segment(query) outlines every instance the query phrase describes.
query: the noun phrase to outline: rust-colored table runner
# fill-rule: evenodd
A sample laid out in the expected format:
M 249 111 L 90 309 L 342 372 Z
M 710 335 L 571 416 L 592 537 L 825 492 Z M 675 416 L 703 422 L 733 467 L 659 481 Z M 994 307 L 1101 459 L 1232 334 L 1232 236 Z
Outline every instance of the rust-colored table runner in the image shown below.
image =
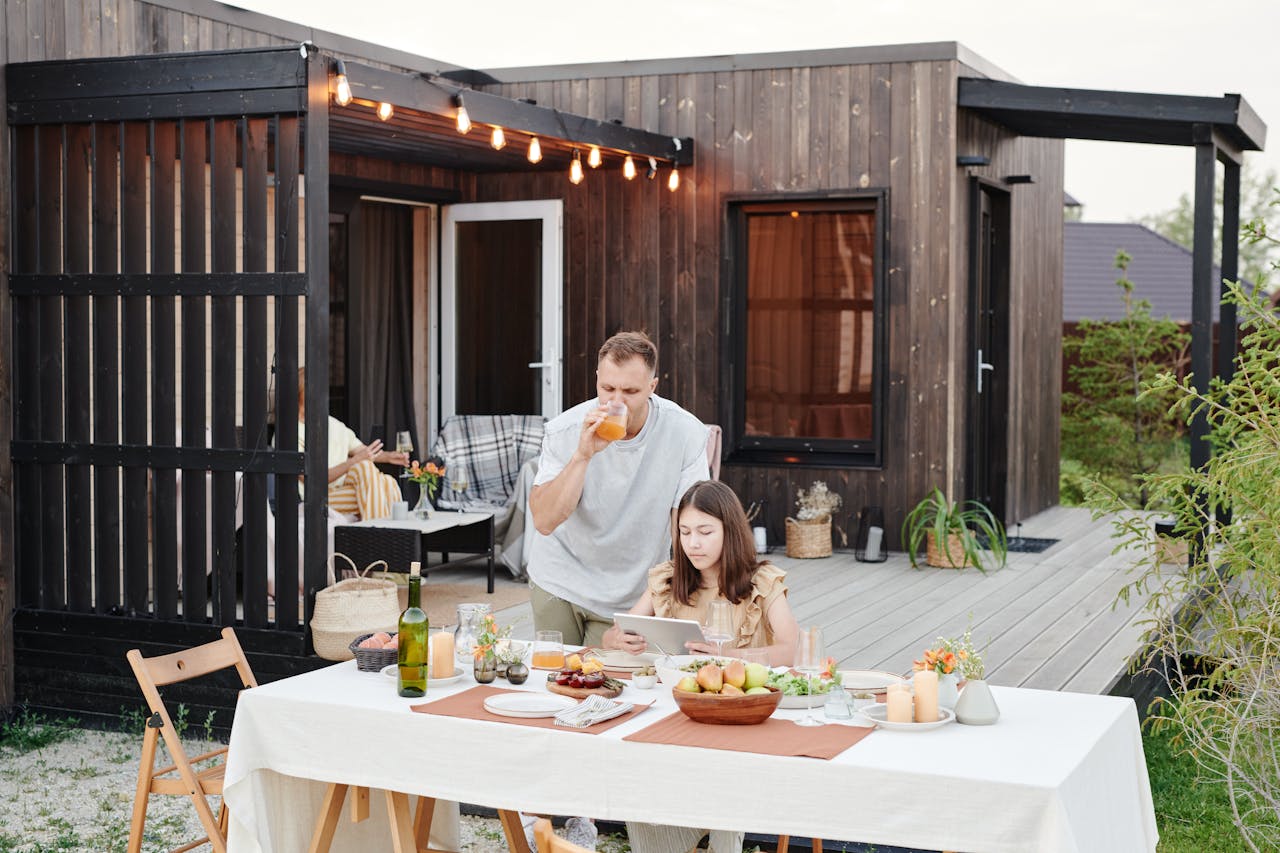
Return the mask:
M 411 706 L 413 712 L 542 728 L 554 729 L 560 731 L 597 734 L 629 720 L 635 715 L 647 709 L 652 704 L 635 704 L 632 711 L 615 718 L 584 728 L 555 725 L 554 717 L 529 718 L 504 716 L 491 713 L 483 707 L 484 700 L 494 695 L 523 692 L 478 685 L 465 691 L 437 701 Z
M 788 720 L 770 719 L 759 725 L 720 725 L 697 723 L 678 711 L 622 739 L 627 741 L 668 744 L 774 755 L 830 759 L 862 740 L 875 729 L 832 724 L 819 727 L 801 727 Z

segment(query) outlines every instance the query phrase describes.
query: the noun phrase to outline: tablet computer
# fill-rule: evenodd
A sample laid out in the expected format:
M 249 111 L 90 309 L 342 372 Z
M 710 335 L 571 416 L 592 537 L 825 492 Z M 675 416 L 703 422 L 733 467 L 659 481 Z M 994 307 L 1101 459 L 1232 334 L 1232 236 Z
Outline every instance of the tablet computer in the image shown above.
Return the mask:
M 614 620 L 625 631 L 644 636 L 651 649 L 671 655 L 689 654 L 685 642 L 703 642 L 703 634 L 700 625 L 696 621 L 623 613 L 614 613 Z

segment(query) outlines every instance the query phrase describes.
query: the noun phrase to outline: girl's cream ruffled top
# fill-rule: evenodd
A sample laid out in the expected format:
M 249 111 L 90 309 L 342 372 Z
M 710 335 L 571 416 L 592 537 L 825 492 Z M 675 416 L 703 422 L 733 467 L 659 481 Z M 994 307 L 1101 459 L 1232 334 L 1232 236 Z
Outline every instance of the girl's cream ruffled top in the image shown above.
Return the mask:
M 765 562 L 759 566 L 753 578 L 753 586 L 750 594 L 735 606 L 735 622 L 738 626 L 737 637 L 730 647 L 735 648 L 759 647 L 772 645 L 774 640 L 766 615 L 773 602 L 787 593 L 784 571 L 771 563 Z M 699 588 L 692 605 L 683 605 L 675 600 L 672 591 L 673 561 L 667 561 L 653 567 L 649 572 L 648 585 L 655 613 L 658 617 L 687 619 L 703 623 L 707 603 L 719 597 L 719 589 Z

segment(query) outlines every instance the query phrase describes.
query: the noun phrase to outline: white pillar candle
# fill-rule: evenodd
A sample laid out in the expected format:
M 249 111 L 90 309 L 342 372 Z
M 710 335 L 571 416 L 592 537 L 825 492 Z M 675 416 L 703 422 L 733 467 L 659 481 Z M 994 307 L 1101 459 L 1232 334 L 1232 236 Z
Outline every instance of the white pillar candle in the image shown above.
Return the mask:
M 767 532 L 765 527 L 761 526 L 755 526 L 753 532 L 756 552 L 761 554 L 766 553 L 768 548 L 767 543 Z
M 877 526 L 871 526 L 868 530 L 868 535 L 865 550 L 865 559 L 870 560 L 879 560 L 883 535 L 883 529 Z
M 938 708 L 938 672 L 931 670 L 916 671 L 913 678 L 914 694 L 914 718 L 917 723 L 935 722 L 939 719 Z
M 890 722 L 908 723 L 912 721 L 912 697 L 909 689 L 903 684 L 896 684 L 889 687 L 886 698 L 886 719 Z

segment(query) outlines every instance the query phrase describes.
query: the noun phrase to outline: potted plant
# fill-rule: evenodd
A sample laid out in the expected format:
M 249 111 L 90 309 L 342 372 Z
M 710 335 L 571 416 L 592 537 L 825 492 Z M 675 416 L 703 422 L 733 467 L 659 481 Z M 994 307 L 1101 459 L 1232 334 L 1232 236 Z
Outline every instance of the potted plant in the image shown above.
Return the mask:
M 907 515 L 902 526 L 902 539 L 913 567 L 918 567 L 917 556 L 922 545 L 926 545 L 926 563 L 931 566 L 946 568 L 961 568 L 971 565 L 982 571 L 1003 566 L 1007 558 L 1008 544 L 1004 528 L 987 507 L 976 501 L 952 502 L 935 486 Z
M 789 558 L 813 558 L 830 556 L 832 552 L 831 515 L 842 503 L 841 495 L 829 490 L 825 482 L 815 482 L 810 488 L 797 490 L 796 518 L 786 518 L 786 553 Z

